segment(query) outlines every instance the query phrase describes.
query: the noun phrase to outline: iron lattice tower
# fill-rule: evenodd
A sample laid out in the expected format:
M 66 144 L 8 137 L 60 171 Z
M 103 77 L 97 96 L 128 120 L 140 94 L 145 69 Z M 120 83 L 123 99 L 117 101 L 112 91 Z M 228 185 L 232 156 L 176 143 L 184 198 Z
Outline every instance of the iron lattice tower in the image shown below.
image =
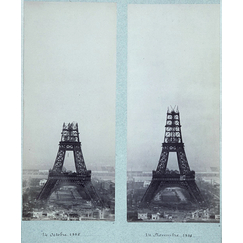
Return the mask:
M 164 188 L 169 187 L 177 186 L 181 188 L 186 189 L 189 193 L 193 202 L 200 204 L 204 204 L 204 200 L 199 189 L 196 184 L 195 179 L 195 172 L 190 170 L 189 164 L 187 159 L 182 138 L 180 119 L 180 115 L 177 107 L 177 110 L 172 109 L 167 111 L 167 116 L 166 120 L 164 141 L 162 144 L 162 151 L 159 160 L 158 165 L 156 170 L 152 172 L 152 180 L 141 201 L 140 207 L 148 207 L 151 202 L 157 193 Z M 169 155 L 170 152 L 174 152 L 177 154 L 177 158 L 179 170 L 179 174 L 175 173 L 170 173 L 166 172 Z
M 87 170 L 81 148 L 81 143 L 79 140 L 78 123 L 71 123 L 65 124 L 64 122 L 60 140 L 59 147 L 55 162 L 52 170 L 49 171 L 48 179 L 41 191 L 37 199 L 38 200 L 47 200 L 53 192 L 65 185 L 72 185 L 76 186 L 78 193 L 79 191 L 80 196 L 83 191 L 87 194 L 94 206 L 103 206 L 103 204 L 91 182 L 91 170 Z M 66 151 L 73 151 L 76 171 L 77 172 L 69 173 L 63 171 L 63 167 Z

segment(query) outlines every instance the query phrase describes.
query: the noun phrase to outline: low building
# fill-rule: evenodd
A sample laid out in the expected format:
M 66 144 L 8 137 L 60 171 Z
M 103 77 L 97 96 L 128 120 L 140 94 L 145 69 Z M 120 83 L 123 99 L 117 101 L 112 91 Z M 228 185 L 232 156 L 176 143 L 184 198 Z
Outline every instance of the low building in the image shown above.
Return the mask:
M 199 217 L 199 213 L 198 215 L 199 211 L 198 210 L 196 211 L 191 213 L 191 218 L 194 219 Z
M 75 213 L 70 213 L 68 217 L 70 221 L 79 221 L 80 219 L 80 218 L 79 214 Z
M 104 219 L 104 214 L 103 210 L 97 209 L 98 210 L 94 210 L 93 213 L 93 218 L 98 219 Z
M 45 179 L 43 179 L 39 181 L 39 186 L 44 186 L 47 180 Z
M 209 210 L 207 209 L 203 211 L 203 218 L 209 219 L 208 218 L 210 217 Z
M 37 218 L 37 219 L 41 217 L 42 215 L 42 211 L 33 211 L 33 218 Z
M 158 214 L 151 214 L 151 220 L 158 220 L 160 218 Z
M 141 220 L 148 219 L 148 214 L 146 213 L 138 213 L 138 219 L 143 219 Z
M 148 187 L 150 185 L 151 181 L 144 181 L 143 183 L 143 187 Z

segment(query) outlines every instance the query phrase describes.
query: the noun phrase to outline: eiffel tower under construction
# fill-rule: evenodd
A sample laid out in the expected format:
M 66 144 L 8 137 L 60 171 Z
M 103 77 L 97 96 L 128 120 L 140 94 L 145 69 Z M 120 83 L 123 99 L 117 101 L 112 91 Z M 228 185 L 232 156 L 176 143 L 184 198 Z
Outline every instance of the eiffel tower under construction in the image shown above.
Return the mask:
M 53 168 L 49 173 L 48 179 L 41 191 L 37 199 L 38 200 L 46 200 L 50 197 L 52 193 L 58 190 L 64 186 L 75 186 L 79 194 L 82 195 L 85 193 L 91 201 L 93 205 L 99 207 L 103 207 L 103 203 L 93 187 L 91 180 L 91 170 L 87 170 L 86 167 L 81 148 L 81 143 L 79 140 L 78 123 L 71 123 L 65 124 L 64 122 L 63 126 L 61 140 L 59 144 L 59 148 Z M 73 151 L 76 170 L 76 172 L 72 173 L 68 173 L 63 171 L 63 165 L 66 151 Z
M 195 172 L 190 169 L 187 159 L 182 138 L 180 119 L 180 115 L 177 107 L 176 112 L 173 108 L 167 111 L 167 116 L 165 128 L 164 142 L 162 144 L 162 150 L 158 164 L 157 169 L 152 172 L 152 180 L 141 201 L 139 208 L 147 208 L 155 197 L 157 193 L 168 187 L 178 187 L 185 190 L 189 193 L 191 201 L 199 205 L 204 205 L 204 200 L 199 189 L 196 184 L 195 179 Z M 177 155 L 178 164 L 179 168 L 179 173 L 168 173 L 166 172 L 169 155 L 170 152 L 175 152 Z

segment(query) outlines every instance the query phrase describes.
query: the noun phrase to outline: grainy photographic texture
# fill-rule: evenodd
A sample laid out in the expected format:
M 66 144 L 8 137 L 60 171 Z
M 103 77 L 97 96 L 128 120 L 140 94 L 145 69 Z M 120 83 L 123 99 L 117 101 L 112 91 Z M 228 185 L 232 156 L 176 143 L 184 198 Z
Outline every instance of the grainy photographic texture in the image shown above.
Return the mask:
M 220 6 L 215 4 L 160 4 L 142 5 L 130 4 L 128 8 L 128 93 L 127 150 L 128 154 L 127 171 L 127 221 L 158 222 L 211 222 L 218 223 L 220 219 Z
M 24 19 L 23 56 L 24 60 L 23 69 L 24 74 L 23 87 L 23 170 L 22 177 L 23 181 L 22 220 L 114 220 L 115 194 L 115 95 L 116 73 L 116 4 L 110 3 L 54 2 L 24 2 Z

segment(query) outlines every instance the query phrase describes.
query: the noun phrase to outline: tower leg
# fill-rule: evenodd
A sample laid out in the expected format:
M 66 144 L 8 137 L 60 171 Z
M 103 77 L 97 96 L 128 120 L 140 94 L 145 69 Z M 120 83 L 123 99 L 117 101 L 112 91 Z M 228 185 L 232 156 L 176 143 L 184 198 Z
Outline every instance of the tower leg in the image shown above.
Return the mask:
M 194 198 L 195 202 L 200 204 L 204 204 L 204 199 L 195 181 L 187 181 L 187 187 L 189 192 L 192 196 Z
M 65 146 L 60 145 L 59 148 L 56 158 L 53 168 L 53 171 L 57 172 L 61 172 L 62 170 L 63 165 L 66 151 Z
M 141 208 L 146 207 L 148 207 L 151 201 L 154 197 L 159 187 L 161 182 L 157 180 L 152 180 L 142 199 L 141 202 L 140 206 Z
M 159 161 L 157 168 L 157 171 L 162 173 L 166 173 L 165 172 L 167 165 L 169 154 L 168 148 L 167 147 L 163 147 L 162 150 Z
M 190 173 L 190 169 L 187 159 L 184 148 L 182 147 L 178 147 L 177 150 L 177 156 L 178 164 L 181 176 L 182 175 L 184 175 L 188 173 L 189 171 Z
M 74 155 L 75 165 L 77 173 L 81 173 L 86 171 L 87 170 L 85 164 L 81 148 L 80 146 L 75 146 L 73 151 Z
M 42 189 L 37 199 L 38 200 L 47 200 L 51 194 L 54 190 L 56 186 L 58 180 L 56 179 L 48 179 L 46 183 Z
M 84 185 L 84 188 L 85 192 L 89 195 L 94 206 L 104 207 L 102 206 L 104 206 L 101 200 L 91 182 L 92 181 L 86 181 Z

